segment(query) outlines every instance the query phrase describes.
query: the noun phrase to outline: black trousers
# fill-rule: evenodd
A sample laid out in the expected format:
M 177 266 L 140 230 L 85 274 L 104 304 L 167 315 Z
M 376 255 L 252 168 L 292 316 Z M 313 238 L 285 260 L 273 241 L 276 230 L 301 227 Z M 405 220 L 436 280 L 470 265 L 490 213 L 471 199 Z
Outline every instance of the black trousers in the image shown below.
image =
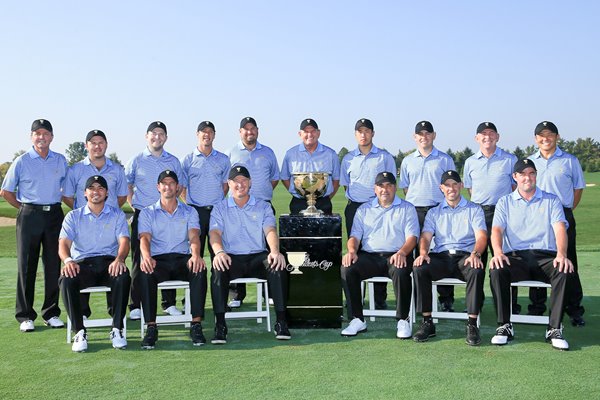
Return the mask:
M 169 280 L 179 280 L 188 281 L 190 285 L 190 300 L 192 318 L 200 317 L 204 319 L 207 288 L 207 274 L 206 269 L 197 273 L 193 273 L 186 265 L 191 256 L 189 254 L 171 253 L 158 255 L 153 257 L 156 261 L 156 266 L 153 273 L 149 274 L 141 271 L 140 276 L 141 300 L 143 307 L 144 318 L 146 322 L 155 322 L 157 310 L 157 284 Z
M 412 256 L 407 256 L 407 266 L 402 268 L 397 268 L 389 262 L 389 257 L 395 253 L 372 253 L 359 251 L 357 262 L 347 267 L 341 266 L 340 269 L 342 281 L 347 288 L 354 318 L 364 319 L 361 289 L 361 281 L 370 278 L 378 276 L 383 276 L 391 278 L 396 298 L 396 319 L 408 319 L 410 308 L 410 304 L 412 296 L 411 266 L 413 261 Z
M 442 253 L 430 253 L 429 256 L 431 261 L 418 267 L 413 267 L 413 276 L 417 290 L 416 311 L 421 313 L 425 312 L 428 313 L 432 311 L 432 281 L 447 278 L 456 278 L 466 282 L 466 299 L 467 313 L 479 315 L 483 301 L 483 290 L 485 275 L 485 268 L 479 269 L 464 265 L 465 260 L 469 257 L 469 253 L 464 253 L 452 255 L 446 252 Z
M 565 216 L 569 225 L 567 232 L 568 244 L 567 253 L 567 257 L 573 264 L 574 270 L 571 287 L 566 303 L 565 311 L 571 318 L 584 316 L 585 308 L 581 305 L 583 298 L 583 292 L 579 274 L 578 273 L 578 264 L 576 248 L 576 222 L 571 208 L 564 208 Z M 547 297 L 547 292 L 546 288 L 530 288 L 530 299 L 532 303 L 530 309 L 535 312 L 543 313 L 546 308 L 545 304 Z
M 349 200 L 346 207 L 344 211 L 346 224 L 347 235 L 348 239 L 350 236 L 354 218 L 357 210 L 363 203 L 358 202 L 354 202 Z M 379 305 L 386 303 L 387 297 L 387 283 L 374 283 L 374 299 L 376 304 Z M 344 291 L 346 298 L 348 301 L 348 315 L 350 318 L 353 314 L 351 306 L 349 299 L 349 294 L 344 286 Z M 360 250 L 362 246 L 360 246 L 359 249 Z
M 140 267 L 141 257 L 140 244 L 138 226 L 138 221 L 141 210 L 135 208 L 131 226 L 131 248 L 132 268 L 131 277 L 132 275 L 131 294 L 129 308 L 131 310 L 140 308 L 141 299 L 140 278 L 141 271 Z M 176 304 L 176 290 L 162 290 L 162 308 L 165 309 Z
M 454 286 L 448 286 L 438 285 L 437 289 L 439 296 L 439 300 L 442 304 L 447 302 L 452 303 L 454 302 Z M 422 230 L 424 225 L 424 221 L 429 210 L 435 206 L 433 206 L 416 207 L 420 230 Z M 419 253 L 419 245 L 418 242 L 415 251 L 415 258 Z
M 230 255 L 232 262 L 230 268 L 224 271 L 219 271 L 213 267 L 211 270 L 211 292 L 214 314 L 225 313 L 228 293 L 229 283 L 232 279 L 251 277 L 262 279 L 267 279 L 269 287 L 269 294 L 274 302 L 275 310 L 279 312 L 285 311 L 286 306 L 288 279 L 288 272 L 284 270 L 276 271 L 270 267 L 267 261 L 268 251 L 246 255 Z
M 45 321 L 56 316 L 60 316 L 58 279 L 60 275 L 60 259 L 58 253 L 58 239 L 64 216 L 60 203 L 48 206 L 22 204 L 18 212 L 16 221 L 17 263 L 18 267 L 15 315 L 17 321 L 35 320 L 38 315 L 33 306 L 34 302 L 35 284 L 40 252 L 42 250 L 42 262 L 44 270 L 44 301 L 42 307 L 42 317 Z
M 110 296 L 112 305 L 110 314 L 113 318 L 113 327 L 123 330 L 123 319 L 126 313 L 128 293 L 130 288 L 131 280 L 128 269 L 122 274 L 115 277 L 109 275 L 108 270 L 110 263 L 114 261 L 115 257 L 111 256 L 99 256 L 85 259 L 79 262 L 80 268 L 80 272 L 74 277 L 61 276 L 59 282 L 65 307 L 71 320 L 75 333 L 84 328 L 82 305 L 80 301 L 80 290 L 93 286 L 109 286 L 111 289 Z
M 505 254 L 509 259 L 510 265 L 506 265 L 500 269 L 490 269 L 490 277 L 493 296 L 497 314 L 497 323 L 502 324 L 510 322 L 510 282 L 525 280 L 538 280 L 551 284 L 549 324 L 552 328 L 559 328 L 562 320 L 565 303 L 574 274 L 561 272 L 553 266 L 553 261 L 556 256 L 555 252 L 536 250 L 526 250 Z
M 298 198 L 293 195 L 289 204 L 290 214 L 300 214 L 300 212 L 308 207 L 307 200 Z M 320 210 L 329 215 L 332 214 L 332 204 L 331 199 L 327 196 L 317 198 L 316 203 L 316 208 Z

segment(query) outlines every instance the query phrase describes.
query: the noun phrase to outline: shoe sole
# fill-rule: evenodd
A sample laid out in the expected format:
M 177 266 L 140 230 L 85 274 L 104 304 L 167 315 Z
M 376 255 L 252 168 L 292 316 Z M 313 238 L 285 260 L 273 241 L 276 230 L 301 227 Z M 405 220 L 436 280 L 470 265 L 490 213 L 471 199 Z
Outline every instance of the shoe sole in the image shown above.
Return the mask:
M 20 332 L 26 333 L 28 332 L 32 332 L 35 330 L 33 329 L 24 329 L 26 330 L 20 329 Z
M 211 340 L 211 344 L 219 345 L 223 345 L 227 343 L 227 341 L 225 340 L 213 340 L 215 339 Z
M 289 340 L 291 339 L 291 335 L 276 335 L 276 339 L 279 340 Z
M 402 336 L 403 337 L 396 335 L 396 338 L 400 340 L 408 340 L 412 338 L 412 335 L 406 337 Z
M 72 352 L 77 353 L 82 353 L 86 352 L 87 349 L 83 350 L 72 350 Z
M 431 338 L 436 336 L 436 334 L 432 334 L 425 338 L 421 339 L 414 337 L 413 338 L 414 341 L 419 343 L 426 342 Z
M 54 326 L 46 322 L 44 322 L 44 325 L 53 329 L 60 329 L 65 327 L 65 325 L 64 324 L 60 326 Z
M 119 350 L 123 350 L 127 348 L 127 346 L 123 346 L 119 347 L 113 346 L 114 349 Z
M 197 347 L 205 345 L 205 342 L 192 342 L 193 346 L 196 346 Z
M 142 345 L 141 348 L 145 350 L 151 350 L 155 348 L 155 346 L 153 345 Z
M 478 342 L 474 343 L 470 342 L 467 340 L 465 340 L 465 343 L 470 346 L 478 346 L 480 345 L 482 341 L 480 339 Z
M 341 333 L 341 336 L 348 337 L 353 337 L 358 335 L 359 334 L 367 332 L 368 329 L 366 328 L 364 329 L 359 331 L 358 330 L 356 334 L 347 334 Z

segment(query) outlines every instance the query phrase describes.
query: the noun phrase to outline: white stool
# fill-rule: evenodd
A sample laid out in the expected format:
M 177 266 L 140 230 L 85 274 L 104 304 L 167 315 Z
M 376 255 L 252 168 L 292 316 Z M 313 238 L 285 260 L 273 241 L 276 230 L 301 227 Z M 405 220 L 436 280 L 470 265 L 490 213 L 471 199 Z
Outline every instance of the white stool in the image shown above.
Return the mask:
M 262 323 L 262 317 L 266 318 L 267 322 L 267 331 L 271 331 L 270 313 L 269 306 L 269 297 L 267 280 L 255 278 L 239 278 L 230 281 L 230 284 L 249 284 L 253 283 L 256 284 L 257 291 L 256 302 L 256 311 L 245 311 L 225 312 L 225 319 L 239 319 L 256 318 L 257 323 Z M 263 303 L 264 302 L 265 307 L 263 310 Z M 262 296 L 264 291 L 264 297 Z
M 468 313 L 464 312 L 452 312 L 438 311 L 437 290 L 437 285 L 454 286 L 466 286 L 466 282 L 456 278 L 445 278 L 432 282 L 432 316 L 434 323 L 438 323 L 438 319 L 447 319 L 468 320 Z M 478 313 L 477 322 L 478 328 L 480 324 L 480 317 Z
M 185 289 L 184 302 L 185 306 L 182 315 L 178 316 L 164 315 L 157 316 L 155 321 L 157 325 L 173 325 L 182 324 L 189 329 L 192 318 L 191 311 L 191 304 L 189 282 L 178 280 L 170 280 L 159 283 L 157 287 L 158 290 L 177 289 Z M 140 322 L 141 336 L 143 339 L 146 326 L 143 310 L 141 306 L 141 320 Z
M 364 299 L 364 294 L 365 284 L 367 284 L 368 296 L 368 308 L 363 309 L 363 315 L 370 318 L 371 321 L 375 321 L 375 317 L 379 317 L 396 318 L 396 310 L 379 310 L 375 309 L 374 292 L 374 283 L 392 283 L 392 280 L 387 277 L 379 276 L 366 279 L 361 282 L 361 294 Z M 411 323 L 416 322 L 416 317 L 414 297 L 414 283 L 413 285 L 413 294 L 411 297 L 411 302 L 409 316 Z M 345 300 L 349 302 L 349 299 Z
M 112 327 L 113 323 L 113 318 L 99 318 L 97 319 L 84 319 L 83 323 L 85 328 L 102 327 Z M 111 292 L 111 288 L 107 286 L 93 286 L 80 290 L 80 293 L 104 293 Z M 69 316 L 67 316 L 67 343 L 71 343 L 71 337 L 72 323 Z M 123 336 L 126 337 L 126 318 L 124 315 L 123 324 Z
M 527 315 L 513 314 L 512 309 L 512 289 L 511 291 L 511 299 L 510 297 L 511 310 L 510 321 L 513 323 L 518 323 L 537 324 L 548 325 L 549 321 L 549 316 L 541 315 L 542 316 L 534 315 Z M 551 285 L 545 282 L 528 280 L 526 281 L 511 282 L 511 287 L 525 287 L 529 288 L 533 287 L 538 288 L 546 288 L 550 289 Z

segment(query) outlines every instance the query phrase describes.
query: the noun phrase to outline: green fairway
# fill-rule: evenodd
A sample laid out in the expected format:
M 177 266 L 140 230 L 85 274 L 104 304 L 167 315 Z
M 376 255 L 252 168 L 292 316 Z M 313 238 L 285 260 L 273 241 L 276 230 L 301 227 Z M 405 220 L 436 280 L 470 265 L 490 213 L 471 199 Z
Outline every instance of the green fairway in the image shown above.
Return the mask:
M 571 347 L 569 352 L 554 351 L 543 339 L 545 326 L 515 324 L 515 341 L 508 346 L 498 347 L 488 344 L 496 326 L 491 294 L 486 281 L 486 300 L 481 319 L 483 344 L 476 348 L 464 344 L 464 322 L 441 320 L 437 325 L 437 336 L 425 344 L 395 339 L 395 320 L 383 318 L 368 323 L 368 332 L 355 338 L 340 337 L 339 330 L 292 330 L 292 341 L 279 343 L 263 324 L 251 320 L 229 322 L 228 345 L 193 347 L 184 326 L 161 327 L 156 350 L 142 351 L 140 347 L 139 322 L 128 322 L 128 349 L 120 352 L 111 348 L 107 328 L 89 329 L 89 350 L 82 354 L 73 354 L 64 329 L 54 330 L 44 327 L 38 317 L 35 332 L 24 334 L 19 332 L 14 316 L 16 269 L 14 226 L 0 228 L 0 349 L 0 399 L 38 398 L 47 399 L 105 398 L 126 399 L 198 398 L 203 399 L 309 399 L 486 399 L 490 398 L 517 399 L 600 399 L 600 384 L 597 377 L 600 366 L 600 262 L 597 255 L 600 250 L 600 209 L 600 174 L 590 174 L 585 179 L 598 185 L 585 190 L 582 203 L 576 210 L 580 272 L 583 285 L 586 326 L 582 328 L 565 327 L 564 334 Z M 277 189 L 273 204 L 278 211 L 287 210 L 289 196 L 281 185 Z M 95 317 L 106 315 L 102 296 L 96 295 L 92 297 L 92 309 Z M 209 294 L 207 301 L 207 321 L 203 325 L 208 340 L 212 337 L 212 307 Z M 35 305 L 38 313 L 43 295 L 43 275 L 39 266 Z M 334 199 L 334 211 L 343 214 L 345 203 L 342 190 Z M 463 306 L 464 289 L 457 289 L 457 310 Z M 245 308 L 253 308 L 254 290 L 252 286 Z M 10 206 L 0 201 L 0 215 L 7 215 Z M 392 306 L 393 293 L 389 284 L 388 306 Z M 528 300 L 522 296 L 519 301 L 525 308 Z

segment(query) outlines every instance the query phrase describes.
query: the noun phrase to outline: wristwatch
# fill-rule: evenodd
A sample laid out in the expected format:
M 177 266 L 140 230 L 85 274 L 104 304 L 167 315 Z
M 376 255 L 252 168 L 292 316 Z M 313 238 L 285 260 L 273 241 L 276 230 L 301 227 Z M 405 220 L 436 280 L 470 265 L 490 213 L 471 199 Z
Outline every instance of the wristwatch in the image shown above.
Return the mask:
M 74 260 L 70 257 L 67 257 L 63 262 L 64 266 L 65 265 L 68 263 L 73 261 Z
M 477 252 L 478 251 L 473 251 L 471 254 L 475 255 L 476 257 L 481 258 L 481 253 Z

